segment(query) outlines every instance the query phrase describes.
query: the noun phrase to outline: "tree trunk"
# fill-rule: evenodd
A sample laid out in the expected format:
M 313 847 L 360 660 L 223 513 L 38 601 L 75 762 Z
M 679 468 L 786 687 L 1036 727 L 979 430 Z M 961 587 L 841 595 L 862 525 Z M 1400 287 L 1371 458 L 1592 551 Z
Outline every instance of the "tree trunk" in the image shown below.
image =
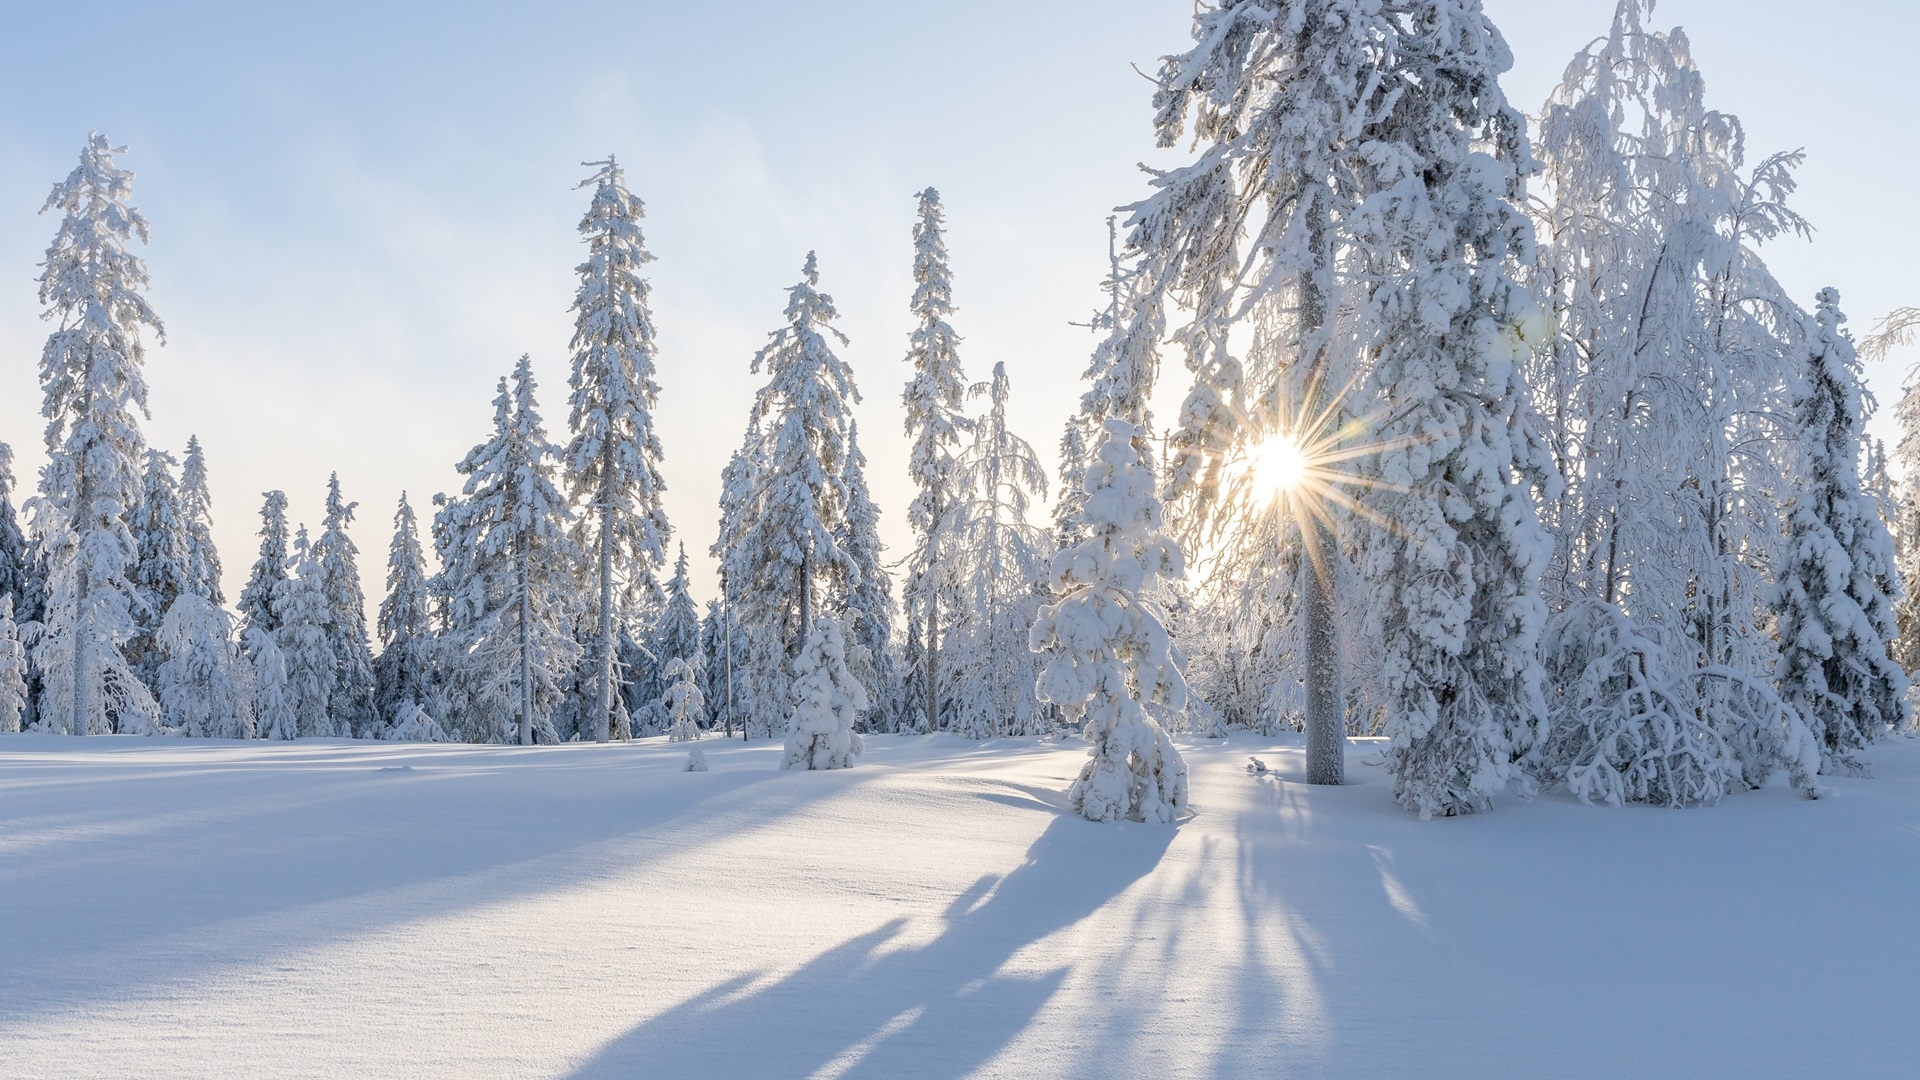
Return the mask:
M 599 582 L 600 604 L 597 634 L 598 663 L 597 682 L 597 715 L 594 729 L 596 742 L 609 742 L 612 710 L 613 678 L 613 564 L 611 506 L 611 493 L 604 489 L 610 484 L 614 466 L 612 441 L 609 437 L 603 445 L 602 466 L 601 518 L 599 540 Z
M 798 655 L 799 651 L 804 651 L 807 638 L 812 629 L 812 564 L 810 549 L 803 554 L 800 574 L 799 613 L 799 633 L 797 637 L 798 646 L 793 655 Z
M 1335 601 L 1337 543 L 1324 516 L 1330 508 L 1320 507 L 1303 520 L 1303 536 L 1308 557 L 1302 571 L 1303 631 L 1305 642 L 1305 719 L 1309 784 L 1343 785 L 1345 728 Z M 1301 341 L 1305 348 L 1307 400 L 1302 415 L 1317 420 L 1325 413 L 1329 389 L 1328 357 L 1323 330 L 1327 312 L 1322 276 L 1330 269 L 1326 193 L 1316 188 L 1308 217 L 1313 267 L 1301 276 Z M 1295 437 L 1318 441 L 1323 432 L 1295 432 Z
M 1334 587 L 1338 554 L 1331 530 L 1322 521 L 1313 520 L 1304 527 L 1308 557 L 1302 569 L 1303 613 L 1305 643 L 1307 762 L 1307 779 L 1310 784 L 1337 785 L 1344 784 L 1344 748 L 1345 730 Z
M 533 744 L 531 721 L 533 703 L 532 698 L 530 653 L 530 601 L 526 551 L 520 552 L 518 572 L 520 591 L 518 608 L 519 696 L 519 714 L 518 737 L 519 745 L 528 746 Z

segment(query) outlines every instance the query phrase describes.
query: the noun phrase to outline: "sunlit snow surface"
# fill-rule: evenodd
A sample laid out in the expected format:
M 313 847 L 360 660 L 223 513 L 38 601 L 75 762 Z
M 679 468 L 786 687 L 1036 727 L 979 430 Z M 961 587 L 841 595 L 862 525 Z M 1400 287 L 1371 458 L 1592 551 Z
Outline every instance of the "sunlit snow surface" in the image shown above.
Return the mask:
M 1185 738 L 1196 814 L 1177 827 L 1100 826 L 1062 815 L 1062 795 L 1085 744 L 877 737 L 850 771 L 783 775 L 777 743 L 702 742 L 711 771 L 685 773 L 686 746 L 661 743 L 528 749 L 308 742 L 288 744 L 0 735 L 0 1077 L 932 1077 L 1909 1075 L 1920 1046 L 1912 1011 L 1920 973 L 1920 744 L 1898 739 L 1869 753 L 1877 779 L 1830 779 L 1831 798 L 1807 804 L 1780 786 L 1697 811 L 1586 809 L 1556 794 L 1473 818 L 1422 823 L 1392 805 L 1372 747 L 1355 745 L 1344 789 L 1305 787 L 1298 742 L 1237 735 L 1224 745 Z M 1275 772 L 1249 776 L 1246 755 L 1260 754 Z

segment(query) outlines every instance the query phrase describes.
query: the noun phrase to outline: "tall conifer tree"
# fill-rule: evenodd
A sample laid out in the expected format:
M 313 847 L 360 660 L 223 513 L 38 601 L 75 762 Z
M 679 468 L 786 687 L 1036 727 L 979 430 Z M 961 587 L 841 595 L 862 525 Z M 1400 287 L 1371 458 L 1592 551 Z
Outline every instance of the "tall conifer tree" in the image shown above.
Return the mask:
M 146 730 L 157 721 L 157 705 L 127 662 L 123 649 L 134 633 L 140 599 L 130 576 L 139 553 L 126 517 L 141 495 L 140 456 L 145 447 L 138 420 L 147 410 L 144 330 L 164 341 L 164 328 L 142 294 L 148 283 L 147 267 L 128 245 L 148 239 L 148 222 L 129 203 L 133 174 L 114 164 L 120 149 L 94 131 L 71 175 L 55 186 L 41 212 L 58 209 L 63 217 L 38 279 L 46 317 L 58 324 L 42 351 L 41 374 L 48 460 L 32 510 L 37 541 L 47 560 L 47 600 L 34 661 L 48 675 L 41 704 L 42 722 L 54 731 L 75 734 Z
M 390 544 L 385 594 L 378 613 L 377 630 L 382 648 L 375 662 L 377 712 L 383 723 L 396 726 L 412 716 L 412 708 L 425 705 L 429 699 L 432 670 L 433 638 L 430 619 L 430 599 L 424 555 L 415 513 L 403 491 L 394 516 L 394 534 Z
M 279 629 L 282 621 L 279 611 L 279 598 L 289 577 L 288 530 L 286 514 L 287 500 L 284 492 L 276 490 L 263 493 L 259 553 L 240 596 L 238 607 L 242 620 L 243 640 L 254 641 L 260 635 L 273 636 Z
M 374 708 L 374 672 L 365 612 L 365 598 L 357 563 L 358 549 L 347 532 L 358 504 L 344 500 L 336 472 L 329 477 L 322 533 L 313 546 L 313 557 L 320 568 L 328 608 L 327 627 L 329 647 L 335 659 L 335 676 L 330 696 L 332 713 L 343 735 L 366 737 L 374 732 L 379 721 Z
M 656 571 L 662 563 L 670 530 L 661 501 L 664 485 L 658 468 L 663 453 L 651 421 L 659 392 L 655 379 L 655 333 L 648 305 L 649 286 L 639 271 L 651 259 L 639 225 L 645 207 L 625 187 L 624 173 L 611 155 L 605 161 L 586 163 L 597 171 L 578 186 L 594 188 L 593 202 L 578 227 L 590 252 L 578 269 L 580 284 L 575 298 L 570 426 L 574 435 L 564 454 L 568 492 L 580 507 L 575 540 L 587 561 L 592 623 L 588 660 L 591 681 L 582 680 L 591 697 L 586 728 L 598 742 L 614 734 L 617 648 L 623 602 L 629 596 L 657 590 Z
M 944 216 L 938 191 L 930 186 L 919 194 L 919 217 L 913 229 L 915 290 L 909 307 L 918 324 L 911 335 L 906 360 L 914 368 L 903 395 L 906 432 L 913 441 L 907 466 L 917 491 L 906 516 L 915 538 L 905 591 L 909 622 L 919 625 L 920 668 L 912 673 L 926 730 L 941 728 L 940 647 L 943 635 L 941 605 L 952 589 L 941 567 L 943 537 L 954 501 L 956 461 L 968 422 L 963 410 L 966 382 L 958 354 L 959 338 L 947 321 L 952 312 L 952 282 L 944 236 Z
M 1860 768 L 1851 755 L 1888 731 L 1905 727 L 1907 678 L 1888 652 L 1896 633 L 1894 609 L 1901 596 L 1891 537 L 1860 480 L 1861 436 L 1866 414 L 1854 346 L 1843 328 L 1837 289 L 1821 289 L 1808 333 L 1808 362 L 1797 416 L 1803 444 L 1803 478 L 1790 520 L 1787 555 L 1776 584 L 1782 646 L 1778 676 L 1783 696 L 1797 707 L 1823 743 L 1824 771 Z
M 212 536 L 211 498 L 204 452 L 196 436 L 190 436 L 182 466 L 179 487 L 180 512 L 186 547 L 187 588 L 217 606 L 225 604 L 221 576 L 221 564 Z

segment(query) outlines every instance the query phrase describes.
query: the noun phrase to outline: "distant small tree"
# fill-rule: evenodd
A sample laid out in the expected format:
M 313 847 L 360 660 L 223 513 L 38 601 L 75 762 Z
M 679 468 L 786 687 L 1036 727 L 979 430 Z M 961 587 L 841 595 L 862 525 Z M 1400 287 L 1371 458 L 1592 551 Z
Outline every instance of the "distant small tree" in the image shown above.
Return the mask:
M 20 732 L 28 700 L 27 667 L 26 655 L 14 617 L 13 596 L 0 593 L 0 732 Z
M 412 717 L 412 707 L 427 703 L 433 671 L 433 639 L 430 617 L 431 605 L 425 561 L 416 516 L 403 491 L 394 518 L 395 531 L 390 545 L 385 594 L 376 621 L 382 649 L 375 663 L 377 713 L 388 725 L 398 725 Z
M 186 553 L 186 588 L 217 606 L 224 605 L 225 599 L 221 580 L 222 566 L 212 535 L 211 495 L 204 452 L 196 436 L 190 436 L 182 463 L 179 487 L 180 517 Z
M 695 663 L 687 659 L 677 657 L 666 662 L 663 672 L 667 685 L 664 705 L 669 718 L 669 741 L 696 741 L 701 735 L 701 723 L 706 713 L 706 703 L 699 685 L 700 679 Z
M 164 725 L 175 733 L 186 736 L 237 739 L 254 737 L 255 729 L 253 690 L 246 661 L 239 653 L 233 639 L 231 616 L 196 592 L 183 592 L 171 605 L 156 635 L 156 646 L 165 659 L 158 666 L 156 684 Z
M 330 711 L 337 664 L 327 632 L 329 613 L 322 569 L 313 556 L 304 525 L 298 531 L 292 554 L 297 572 L 282 582 L 274 605 L 282 621 L 274 637 L 285 666 L 287 700 L 294 717 L 294 734 L 298 737 L 333 737 L 339 734 Z
M 243 638 L 249 645 L 277 633 L 282 622 L 278 609 L 278 600 L 289 578 L 288 529 L 286 514 L 287 500 L 284 492 L 275 490 L 263 494 L 259 554 L 241 594 L 238 606 L 242 621 Z
M 335 657 L 335 675 L 331 692 L 332 710 L 342 735 L 369 737 L 377 733 L 378 721 L 374 706 L 375 679 L 365 612 L 365 598 L 357 562 L 358 549 L 346 531 L 359 504 L 343 499 L 337 472 L 329 476 L 322 533 L 313 546 L 313 557 L 321 571 L 321 583 L 327 602 L 327 632 L 330 650 Z

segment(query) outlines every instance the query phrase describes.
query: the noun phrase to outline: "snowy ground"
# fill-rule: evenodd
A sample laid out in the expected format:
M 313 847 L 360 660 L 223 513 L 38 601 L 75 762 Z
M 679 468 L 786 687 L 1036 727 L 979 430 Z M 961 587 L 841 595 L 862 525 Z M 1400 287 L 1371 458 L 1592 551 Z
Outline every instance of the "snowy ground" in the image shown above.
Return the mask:
M 436 1077 L 1913 1076 L 1919 1057 L 1920 743 L 1897 741 L 1871 753 L 1877 779 L 1831 781 L 1832 798 L 1807 804 L 1778 787 L 1694 812 L 1589 809 L 1554 795 L 1481 817 L 1422 823 L 1389 804 L 1386 777 L 1355 747 L 1349 788 L 1307 788 L 1296 742 L 1237 736 L 1225 745 L 1186 740 L 1197 813 L 1178 827 L 1098 826 L 1062 814 L 1060 793 L 1085 744 L 879 737 L 855 770 L 782 775 L 775 745 L 704 742 L 712 772 L 680 773 L 685 750 L 662 743 L 522 749 L 311 742 L 280 744 L 0 735 L 0 1077 Z M 1275 764 L 1278 776 L 1247 775 L 1248 752 Z

